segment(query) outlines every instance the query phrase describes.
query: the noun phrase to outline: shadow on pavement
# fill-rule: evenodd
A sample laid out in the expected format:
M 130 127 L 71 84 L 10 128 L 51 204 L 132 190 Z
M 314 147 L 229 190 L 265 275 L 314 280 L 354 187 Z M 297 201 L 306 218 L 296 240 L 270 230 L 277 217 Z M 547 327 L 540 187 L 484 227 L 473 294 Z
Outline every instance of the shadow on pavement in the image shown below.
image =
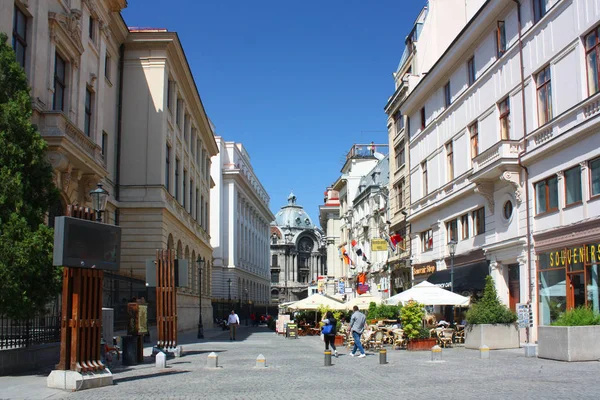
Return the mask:
M 153 374 L 139 375 L 130 377 L 118 378 L 114 378 L 113 382 L 116 386 L 117 384 L 126 382 L 152 378 L 161 376 L 181 374 L 190 372 L 191 371 L 179 370 L 166 370 L 162 372 L 151 373 Z

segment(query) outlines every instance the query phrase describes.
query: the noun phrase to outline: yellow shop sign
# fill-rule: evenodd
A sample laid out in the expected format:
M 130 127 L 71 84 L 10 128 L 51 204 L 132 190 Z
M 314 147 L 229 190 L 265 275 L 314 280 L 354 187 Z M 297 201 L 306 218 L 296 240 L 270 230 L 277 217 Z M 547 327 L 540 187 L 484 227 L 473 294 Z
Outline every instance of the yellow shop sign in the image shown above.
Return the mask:
M 600 262 L 600 244 L 595 245 L 584 245 L 572 248 L 557 250 L 546 254 L 549 260 L 549 268 L 565 267 L 566 265 L 570 265 L 584 263 L 593 263 Z

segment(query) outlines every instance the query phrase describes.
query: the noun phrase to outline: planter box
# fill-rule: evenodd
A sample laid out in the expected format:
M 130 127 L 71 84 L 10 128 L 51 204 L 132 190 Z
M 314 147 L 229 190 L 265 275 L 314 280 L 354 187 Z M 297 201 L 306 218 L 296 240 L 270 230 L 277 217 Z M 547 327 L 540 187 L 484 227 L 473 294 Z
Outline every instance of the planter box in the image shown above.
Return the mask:
M 407 350 L 412 351 L 426 351 L 431 350 L 431 348 L 437 344 L 437 338 L 426 338 L 424 339 L 409 339 L 407 345 Z
M 519 348 L 520 346 L 519 332 L 516 324 L 477 324 L 473 325 L 468 325 L 465 329 L 465 347 L 469 349 L 478 349 L 483 345 L 488 346 L 490 350 L 499 349 Z
M 339 346 L 343 346 L 345 337 L 340 335 L 336 335 L 334 340 L 334 344 L 336 347 Z
M 563 361 L 596 361 L 600 359 L 600 343 L 597 341 L 600 336 L 600 326 L 538 326 L 538 357 Z

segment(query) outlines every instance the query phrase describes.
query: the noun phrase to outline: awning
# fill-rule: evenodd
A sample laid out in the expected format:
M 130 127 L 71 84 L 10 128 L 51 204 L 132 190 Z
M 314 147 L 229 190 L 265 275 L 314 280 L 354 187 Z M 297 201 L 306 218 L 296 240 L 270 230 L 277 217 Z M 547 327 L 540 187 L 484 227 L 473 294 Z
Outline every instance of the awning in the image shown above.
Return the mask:
M 477 263 L 458 267 L 454 267 L 454 292 L 459 294 L 465 292 L 482 291 L 485 286 L 485 278 L 489 273 L 488 260 Z M 451 286 L 451 268 L 435 272 L 428 277 L 427 281 L 441 287 L 445 288 L 449 290 Z

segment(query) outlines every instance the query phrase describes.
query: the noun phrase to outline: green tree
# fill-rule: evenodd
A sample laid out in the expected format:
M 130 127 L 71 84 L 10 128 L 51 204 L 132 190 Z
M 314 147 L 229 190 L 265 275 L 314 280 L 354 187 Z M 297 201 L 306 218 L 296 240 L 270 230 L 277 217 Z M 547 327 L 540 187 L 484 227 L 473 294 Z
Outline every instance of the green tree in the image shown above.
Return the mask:
M 516 322 L 517 318 L 516 313 L 511 310 L 505 305 L 501 303 L 498 297 L 493 278 L 489 274 L 486 278 L 486 282 L 482 298 L 476 303 L 472 305 L 470 310 L 466 313 L 466 319 L 469 324 L 507 324 Z
M 60 269 L 52 266 L 53 230 L 44 224 L 47 209 L 57 200 L 57 192 L 52 179 L 52 170 L 45 158 L 46 143 L 31 123 L 32 107 L 26 75 L 15 59 L 14 52 L 7 42 L 7 37 L 3 32 L 0 36 L 0 314 L 4 314 L 11 318 L 28 318 L 44 308 L 45 304 L 57 293 L 60 287 Z

